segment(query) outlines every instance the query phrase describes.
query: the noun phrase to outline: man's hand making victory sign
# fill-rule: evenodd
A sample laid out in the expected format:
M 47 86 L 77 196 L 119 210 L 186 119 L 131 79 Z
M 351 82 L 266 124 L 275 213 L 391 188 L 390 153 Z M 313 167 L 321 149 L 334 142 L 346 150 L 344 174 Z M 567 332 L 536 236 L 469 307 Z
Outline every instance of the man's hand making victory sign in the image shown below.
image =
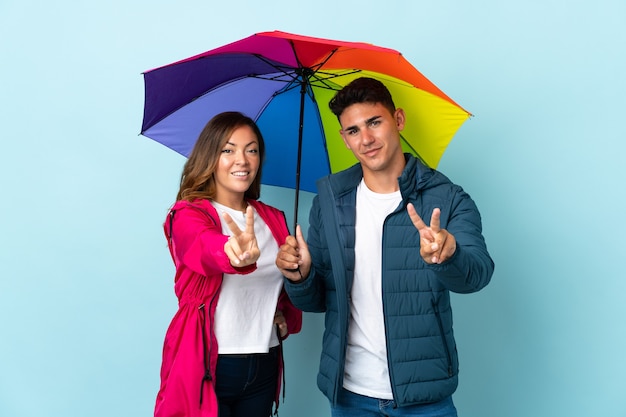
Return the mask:
M 224 220 L 233 234 L 224 245 L 224 250 L 232 265 L 236 267 L 242 267 L 250 265 L 256 262 L 260 255 L 260 251 L 258 247 L 256 237 L 254 231 L 254 211 L 252 207 L 248 206 L 245 213 L 246 221 L 246 226 L 244 231 L 240 230 L 237 225 L 227 213 L 223 213 Z
M 407 211 L 414 225 L 419 232 L 420 236 L 420 254 L 426 263 L 431 264 L 440 264 L 450 258 L 456 252 L 456 238 L 445 229 L 440 229 L 440 215 L 441 213 L 439 208 L 434 209 L 431 216 L 430 226 L 427 226 L 422 219 L 417 213 L 412 203 L 407 204 Z

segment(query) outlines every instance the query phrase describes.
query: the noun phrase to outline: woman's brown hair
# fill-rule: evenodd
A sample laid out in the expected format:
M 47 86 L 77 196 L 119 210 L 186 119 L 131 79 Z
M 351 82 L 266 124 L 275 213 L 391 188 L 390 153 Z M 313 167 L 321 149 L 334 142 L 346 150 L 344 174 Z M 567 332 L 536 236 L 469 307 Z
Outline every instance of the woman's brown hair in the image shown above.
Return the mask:
M 176 199 L 191 201 L 198 199 L 211 199 L 215 197 L 216 191 L 214 175 L 223 148 L 235 130 L 241 127 L 249 126 L 257 137 L 259 144 L 259 154 L 261 163 L 254 181 L 244 195 L 244 199 L 258 199 L 260 196 L 262 169 L 265 151 L 263 137 L 256 123 L 249 117 L 237 112 L 223 112 L 213 117 L 206 125 L 200 134 L 197 141 L 184 166 L 181 177 L 180 186 Z

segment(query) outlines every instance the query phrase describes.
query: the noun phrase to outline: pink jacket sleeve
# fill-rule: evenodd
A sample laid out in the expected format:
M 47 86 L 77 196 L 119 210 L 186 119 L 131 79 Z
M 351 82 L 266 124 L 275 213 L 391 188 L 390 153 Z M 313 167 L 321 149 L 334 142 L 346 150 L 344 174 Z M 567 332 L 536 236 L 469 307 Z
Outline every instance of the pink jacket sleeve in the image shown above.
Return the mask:
M 196 273 L 207 276 L 221 273 L 238 274 L 246 274 L 256 270 L 256 264 L 240 268 L 233 267 L 224 251 L 224 245 L 229 237 L 223 234 L 220 219 L 215 210 L 211 211 L 205 208 L 190 204 L 180 204 L 175 206 L 170 214 L 170 218 L 165 225 L 165 231 L 169 241 L 171 253 L 177 268 L 181 263 Z

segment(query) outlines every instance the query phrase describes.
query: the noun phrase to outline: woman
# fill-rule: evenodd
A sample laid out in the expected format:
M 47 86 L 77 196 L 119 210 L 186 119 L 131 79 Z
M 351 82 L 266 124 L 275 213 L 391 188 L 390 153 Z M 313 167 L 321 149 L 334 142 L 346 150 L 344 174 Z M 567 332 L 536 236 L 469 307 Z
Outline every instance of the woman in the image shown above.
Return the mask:
M 275 265 L 276 253 L 288 234 L 284 213 L 258 201 L 264 148 L 262 135 L 253 120 L 237 112 L 226 112 L 213 117 L 202 131 L 183 169 L 177 200 L 171 209 L 164 226 L 169 248 L 176 268 L 175 291 L 179 301 L 179 308 L 166 332 L 161 373 L 161 384 L 155 407 L 155 417 L 229 416 L 266 417 L 271 415 L 273 403 L 278 407 L 282 369 L 282 339 L 301 330 L 302 313 L 292 305 L 283 288 L 283 278 Z

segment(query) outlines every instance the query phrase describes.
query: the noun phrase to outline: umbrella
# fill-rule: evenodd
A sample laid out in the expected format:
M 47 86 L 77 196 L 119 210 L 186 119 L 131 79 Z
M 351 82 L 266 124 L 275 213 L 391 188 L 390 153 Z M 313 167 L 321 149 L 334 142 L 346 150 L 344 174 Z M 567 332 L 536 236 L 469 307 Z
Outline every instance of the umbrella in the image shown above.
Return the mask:
M 400 52 L 366 43 L 330 40 L 274 31 L 258 33 L 226 45 L 143 73 L 145 86 L 145 105 L 141 134 L 162 144 L 185 156 L 189 155 L 200 132 L 208 120 L 222 111 L 240 111 L 256 121 L 266 141 L 266 154 L 262 180 L 263 184 L 295 189 L 294 226 L 297 222 L 297 210 L 300 190 L 316 192 L 315 181 L 322 176 L 342 170 L 357 162 L 351 151 L 347 149 L 339 134 L 340 124 L 327 106 L 336 91 L 362 75 L 378 79 L 388 87 L 397 107 L 402 107 L 407 115 L 407 122 L 402 134 L 402 149 L 419 157 L 426 165 L 435 168 L 447 146 L 458 129 L 470 115 L 408 62 Z

